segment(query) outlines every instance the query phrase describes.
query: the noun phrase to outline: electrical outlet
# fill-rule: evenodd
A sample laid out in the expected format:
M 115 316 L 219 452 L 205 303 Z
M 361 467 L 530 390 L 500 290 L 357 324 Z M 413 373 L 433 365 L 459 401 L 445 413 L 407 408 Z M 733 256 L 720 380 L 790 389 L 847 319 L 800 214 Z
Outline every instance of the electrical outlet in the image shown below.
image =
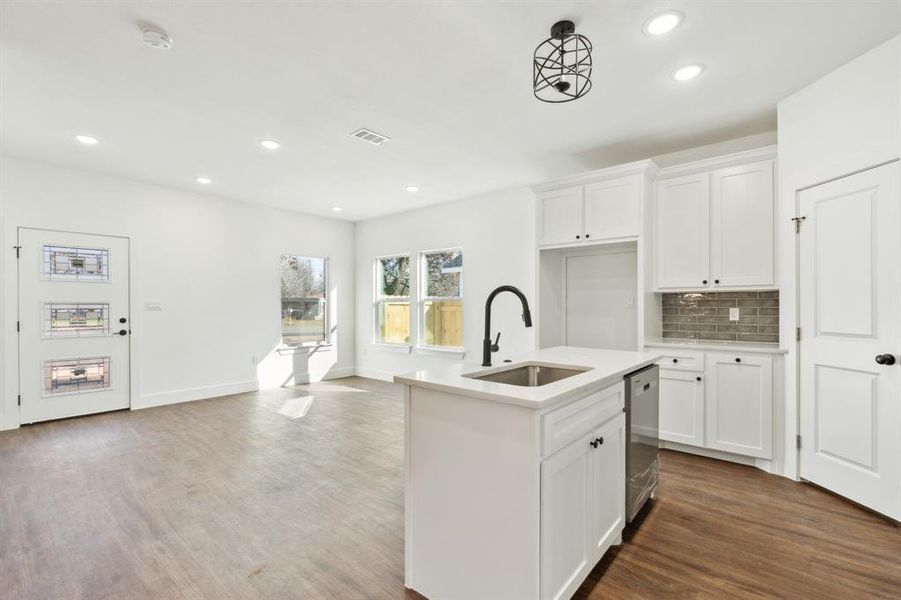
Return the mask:
M 729 320 L 732 321 L 739 321 L 739 308 L 737 307 L 730 307 L 729 312 Z
M 145 304 L 145 311 L 162 311 L 162 306 L 161 302 L 157 301 L 146 301 Z

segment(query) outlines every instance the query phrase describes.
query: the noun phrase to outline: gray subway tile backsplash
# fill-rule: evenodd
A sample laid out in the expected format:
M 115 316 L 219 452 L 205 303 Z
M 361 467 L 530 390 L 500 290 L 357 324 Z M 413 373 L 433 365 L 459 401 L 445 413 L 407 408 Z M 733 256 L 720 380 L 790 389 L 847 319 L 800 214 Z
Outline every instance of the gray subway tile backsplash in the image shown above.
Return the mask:
M 713 340 L 743 342 L 779 342 L 779 295 L 778 291 L 746 292 L 662 293 L 662 334 L 664 338 Z M 732 306 L 739 308 L 739 321 L 729 321 L 729 310 Z

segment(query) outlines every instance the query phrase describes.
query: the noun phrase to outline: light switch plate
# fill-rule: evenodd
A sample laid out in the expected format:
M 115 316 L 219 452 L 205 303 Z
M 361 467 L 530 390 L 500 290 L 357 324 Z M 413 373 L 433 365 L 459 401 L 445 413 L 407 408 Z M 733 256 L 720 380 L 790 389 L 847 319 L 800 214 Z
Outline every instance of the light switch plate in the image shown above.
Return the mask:
M 732 321 L 739 321 L 739 308 L 737 307 L 730 307 L 729 312 L 729 320 Z

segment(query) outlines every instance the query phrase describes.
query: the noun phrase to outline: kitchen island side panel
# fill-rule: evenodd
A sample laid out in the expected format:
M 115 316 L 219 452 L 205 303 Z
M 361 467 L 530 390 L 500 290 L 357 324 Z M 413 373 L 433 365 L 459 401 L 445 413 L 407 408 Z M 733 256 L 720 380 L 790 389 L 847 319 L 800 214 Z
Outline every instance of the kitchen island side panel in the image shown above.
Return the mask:
M 407 385 L 405 392 L 406 496 L 406 585 L 431 599 L 457 598 L 496 600 L 526 600 L 539 597 L 540 457 L 537 413 L 534 409 L 471 398 Z

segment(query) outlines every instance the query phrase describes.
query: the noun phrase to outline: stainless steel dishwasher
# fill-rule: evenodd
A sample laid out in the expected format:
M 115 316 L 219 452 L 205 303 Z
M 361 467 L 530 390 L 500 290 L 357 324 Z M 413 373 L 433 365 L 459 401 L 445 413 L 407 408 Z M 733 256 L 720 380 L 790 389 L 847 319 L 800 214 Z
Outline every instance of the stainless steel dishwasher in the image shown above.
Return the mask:
M 631 522 L 641 509 L 646 501 L 655 494 L 658 481 L 659 372 L 659 367 L 654 364 L 625 376 L 626 450 L 626 512 L 627 522 Z

